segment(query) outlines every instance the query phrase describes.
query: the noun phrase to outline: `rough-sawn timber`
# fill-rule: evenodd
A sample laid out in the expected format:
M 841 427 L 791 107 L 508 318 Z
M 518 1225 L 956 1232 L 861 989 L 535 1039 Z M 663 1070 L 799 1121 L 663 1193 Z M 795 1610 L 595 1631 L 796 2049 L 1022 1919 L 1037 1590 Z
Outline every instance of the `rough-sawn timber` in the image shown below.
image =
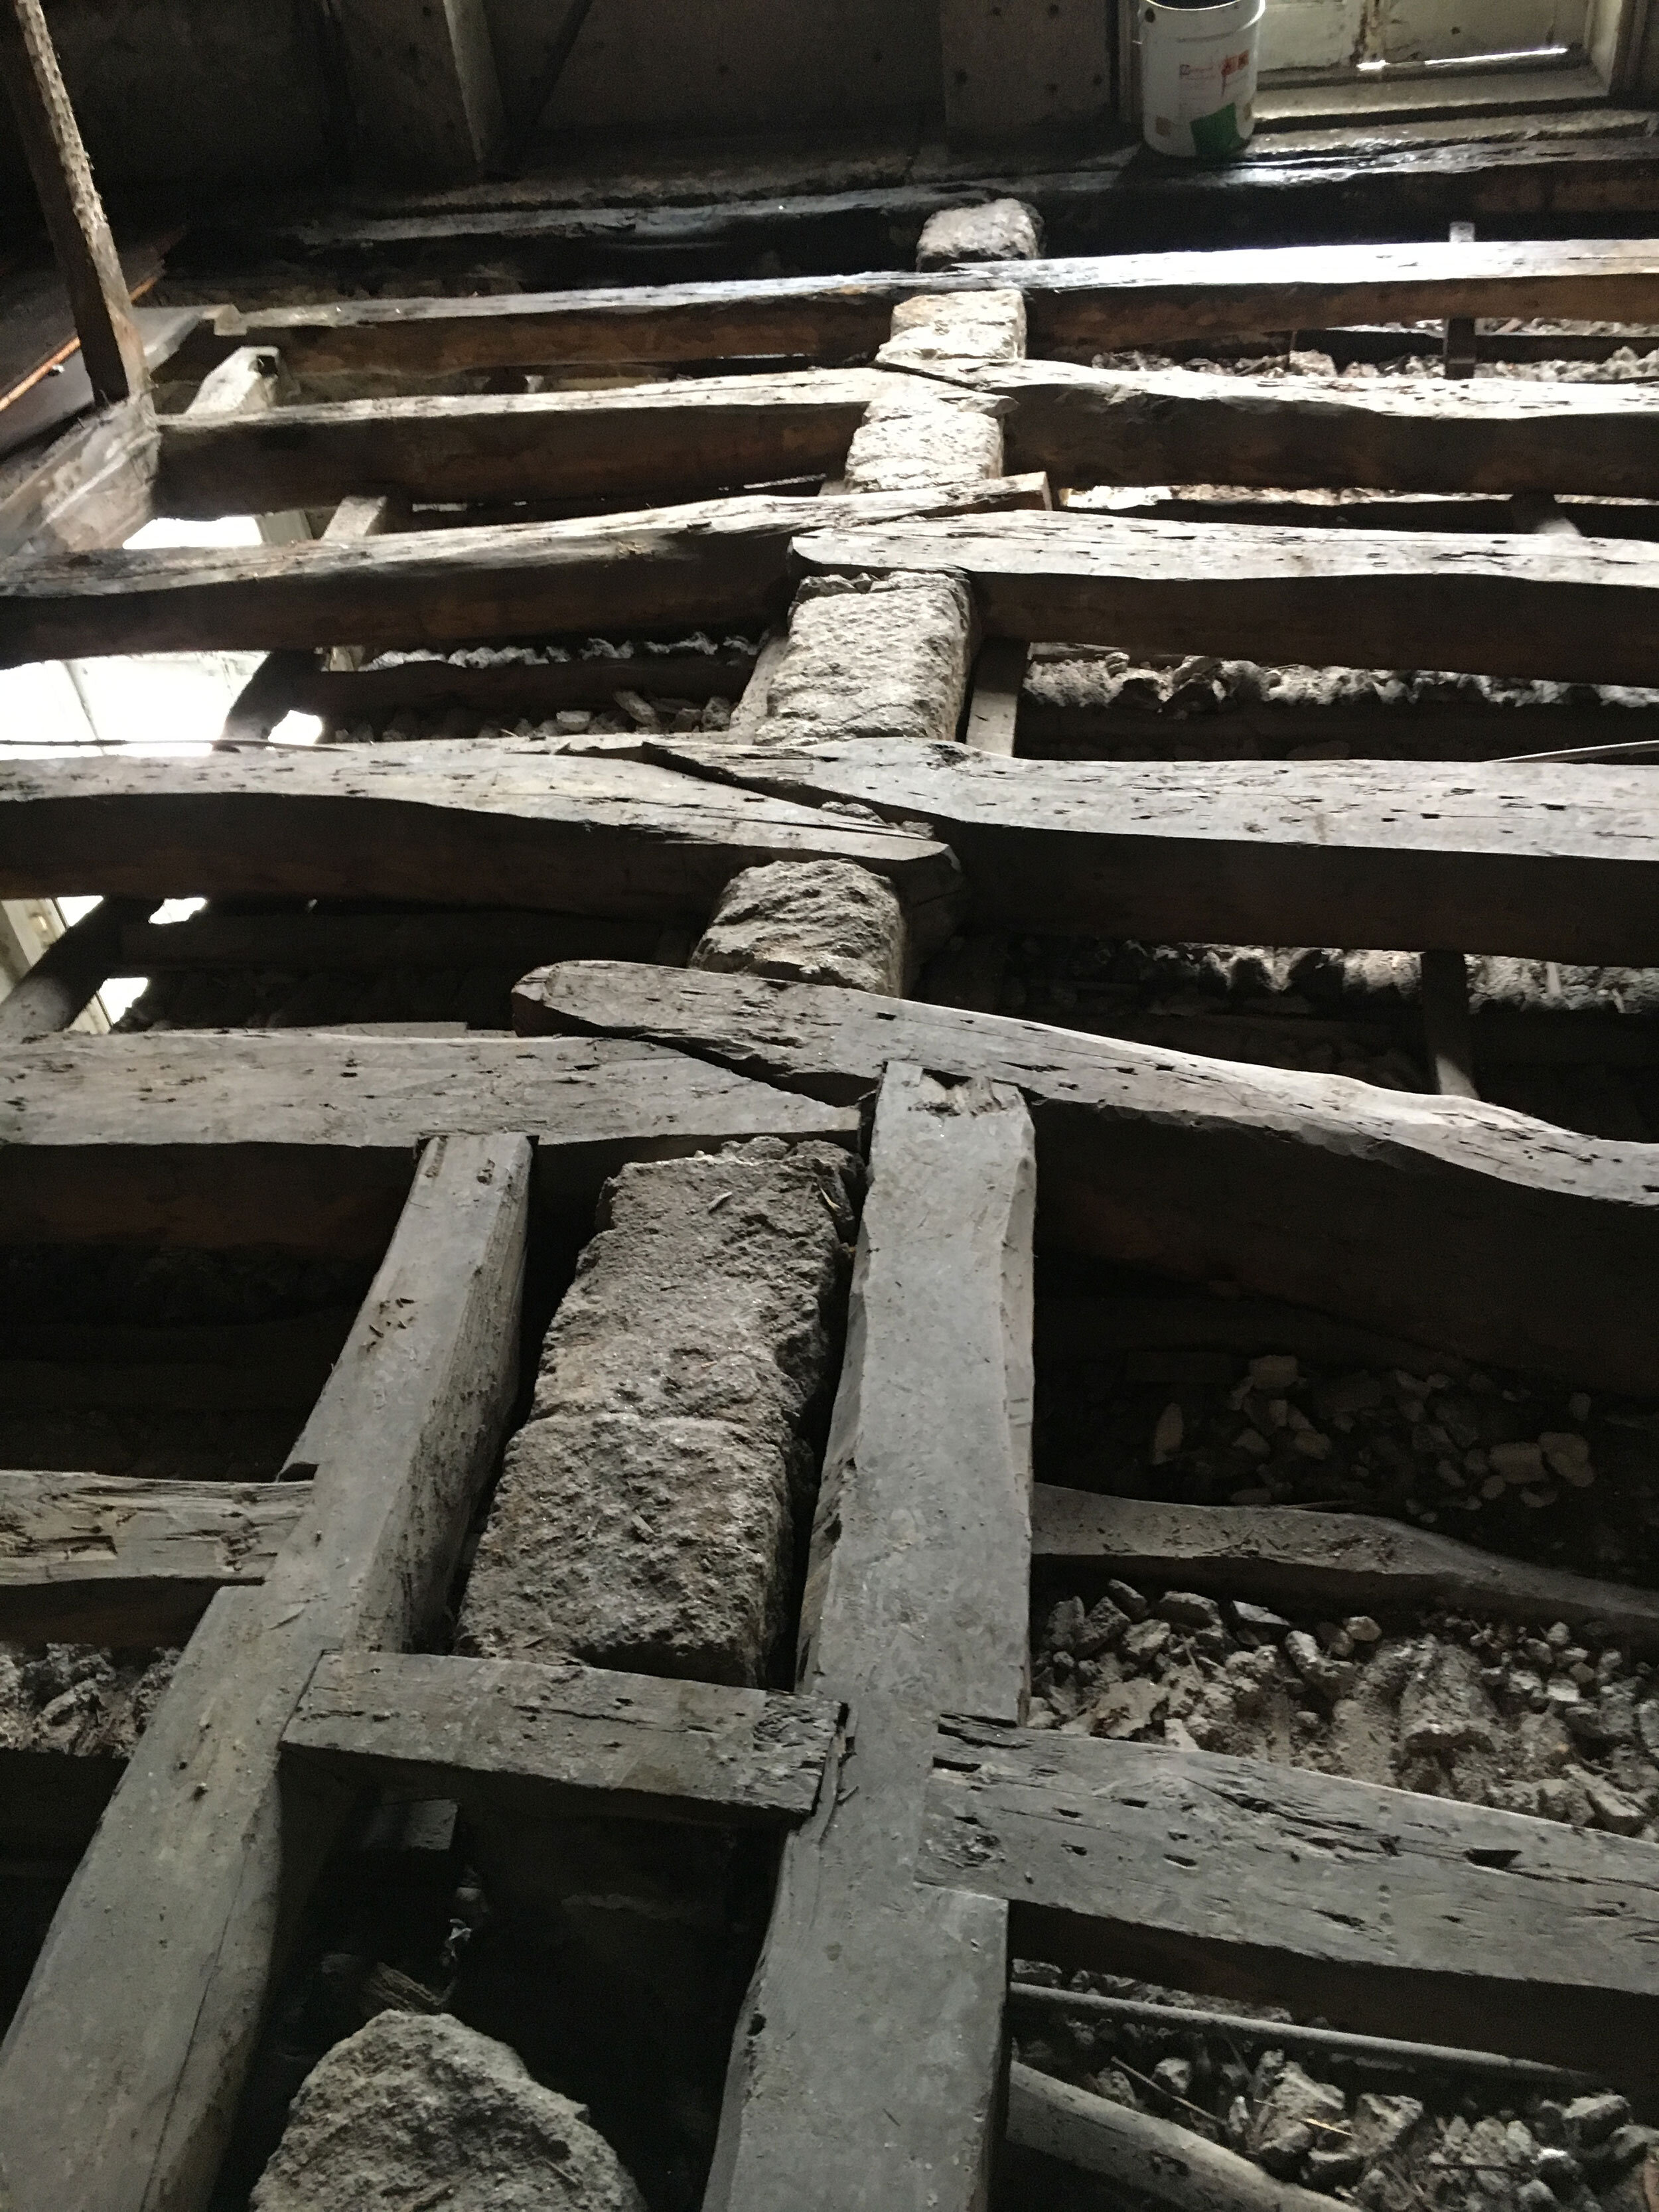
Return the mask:
M 829 1100 L 850 1101 L 872 1088 L 890 1060 L 1018 1086 L 1032 1105 L 1042 1161 L 1042 1240 L 1202 1284 L 1218 1280 L 1513 1368 L 1542 1367 L 1583 1387 L 1659 1388 L 1659 1332 L 1647 1292 L 1659 1246 L 1659 1184 L 1646 1146 L 1582 1137 L 1486 1103 L 1385 1092 L 1347 1079 L 1231 1065 L 1000 1017 L 752 978 L 579 963 L 525 979 L 514 997 L 520 1029 L 648 1039 Z
M 651 742 L 650 757 L 805 805 L 852 802 L 896 820 L 926 819 L 963 862 L 976 925 L 1169 942 L 1367 945 L 1419 951 L 1443 946 L 1595 963 L 1645 965 L 1659 960 L 1658 817 L 1648 770 L 1485 762 L 1452 765 L 1356 762 L 1057 762 L 996 758 L 963 746 L 852 740 L 811 748 L 743 748 L 672 739 Z
M 370 1767 L 376 1784 L 429 1787 L 433 1795 L 494 1805 L 497 1819 L 529 1808 L 574 1817 L 748 1823 L 799 1820 L 811 1814 L 836 1735 L 840 1710 L 836 1702 L 584 1668 L 580 1666 L 347 1652 L 322 1658 L 283 1737 L 284 1758 Z

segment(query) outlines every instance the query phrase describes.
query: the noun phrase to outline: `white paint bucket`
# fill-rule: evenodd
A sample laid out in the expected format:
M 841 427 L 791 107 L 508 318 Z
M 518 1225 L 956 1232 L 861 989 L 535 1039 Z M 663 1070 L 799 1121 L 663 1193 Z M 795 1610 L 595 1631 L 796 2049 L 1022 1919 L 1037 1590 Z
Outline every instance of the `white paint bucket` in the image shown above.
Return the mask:
M 1220 159 L 1242 149 L 1254 131 L 1259 40 L 1267 0 L 1220 0 L 1220 4 L 1191 4 L 1191 0 L 1138 0 L 1144 129 L 1146 143 L 1162 154 L 1192 159 Z

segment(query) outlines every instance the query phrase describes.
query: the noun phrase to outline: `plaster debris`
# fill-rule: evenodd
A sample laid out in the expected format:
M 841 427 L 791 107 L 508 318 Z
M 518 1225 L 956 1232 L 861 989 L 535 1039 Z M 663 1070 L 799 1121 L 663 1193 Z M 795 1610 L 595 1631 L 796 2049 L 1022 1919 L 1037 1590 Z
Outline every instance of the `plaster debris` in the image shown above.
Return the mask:
M 1043 252 L 1044 231 L 1042 218 L 1036 210 L 1017 199 L 1003 198 L 975 207 L 944 210 L 929 217 L 922 230 L 917 251 L 917 266 L 922 272 L 988 262 L 1038 258 Z

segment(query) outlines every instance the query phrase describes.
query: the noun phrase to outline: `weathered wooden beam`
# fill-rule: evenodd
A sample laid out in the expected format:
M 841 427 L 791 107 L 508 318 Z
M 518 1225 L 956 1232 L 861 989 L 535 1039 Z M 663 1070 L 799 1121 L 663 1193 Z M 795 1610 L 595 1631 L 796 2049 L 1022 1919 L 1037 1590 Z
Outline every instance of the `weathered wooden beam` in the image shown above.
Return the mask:
M 189 413 L 162 422 L 159 511 L 188 516 L 327 505 L 352 491 L 394 489 L 428 501 L 702 497 L 755 483 L 840 475 L 866 408 L 896 380 L 860 368 L 511 396 L 397 398 L 285 408 L 262 420 L 198 421 Z
M 709 654 L 637 654 L 618 663 L 599 657 L 563 661 L 510 662 L 480 668 L 441 659 L 408 659 L 389 666 L 347 671 L 319 668 L 313 660 L 293 682 L 287 703 L 299 711 L 314 713 L 333 725 L 349 727 L 359 720 L 378 725 L 400 707 L 453 705 L 467 708 L 507 728 L 523 715 L 539 720 L 563 709 L 611 710 L 619 689 L 678 699 L 701 706 L 716 696 L 738 701 L 756 666 L 754 657 L 720 652 Z
M 980 369 L 958 380 L 1017 403 L 1004 427 L 1010 469 L 1045 468 L 1057 483 L 1220 483 L 1284 489 L 1354 485 L 1397 492 L 1462 494 L 1558 490 L 1614 497 L 1652 497 L 1659 488 L 1658 400 L 1644 387 L 1538 383 L 1515 380 L 1325 380 L 1240 376 L 1177 368 L 1142 371 L 1097 370 L 1056 362 L 1033 362 Z
M 474 1502 L 491 1471 L 515 1387 L 532 1158 L 524 1137 L 440 1138 L 427 1148 L 409 1205 L 326 1393 L 331 1450 L 318 1469 L 309 1507 L 258 1591 L 221 1592 L 191 1643 L 62 1904 L 0 2057 L 0 2184 L 14 2212 L 141 2212 L 161 2204 L 195 2212 L 207 2202 L 293 1916 L 350 1806 L 348 1790 L 319 1778 L 302 1791 L 278 1788 L 279 1740 L 324 1650 L 398 1646 L 430 1629 L 441 1611 Z
M 1659 960 L 1659 903 L 1654 897 L 1650 790 L 1645 770 L 1550 766 L 1334 762 L 1131 763 L 1000 759 L 970 750 L 857 739 L 801 748 L 744 748 L 675 738 L 651 741 L 650 757 L 804 805 L 851 801 L 896 819 L 927 819 L 961 860 L 976 923 L 1161 942 L 1444 948 L 1641 966 Z
M 408 1188 L 413 1151 L 435 1129 L 477 1134 L 523 1128 L 539 1138 L 538 1182 L 550 1198 L 576 1194 L 590 1204 L 604 1176 L 641 1148 L 667 1156 L 758 1135 L 858 1143 L 857 1109 L 820 1104 L 678 1055 L 617 1044 L 525 1044 L 499 1038 L 402 1039 L 273 1033 L 218 1036 L 173 1033 L 60 1040 L 5 1054 L 0 1092 L 0 1212 L 9 1237 L 26 1241 L 140 1237 L 218 1249 L 255 1243 L 357 1255 L 381 1249 Z
M 1134 2200 L 1169 2208 L 1170 2212 L 1328 2212 L 1332 2197 L 1269 2176 L 1261 2166 L 1169 2120 L 1128 2109 L 1017 2062 L 1011 2066 L 1006 2124 L 1008 2141 L 1132 2192 Z
M 947 934 L 960 877 L 944 847 L 884 824 L 864 825 L 627 759 L 574 757 L 549 744 L 513 739 L 495 744 L 250 749 L 192 760 L 27 762 L 0 771 L 0 896 L 68 890 L 216 895 L 270 893 L 449 900 L 495 908 L 505 902 L 613 920 L 704 920 L 732 875 L 750 866 L 785 859 L 845 859 L 872 868 L 894 883 L 924 946 Z
M 159 897 L 103 900 L 55 940 L 0 1003 L 0 1048 L 70 1028 L 114 969 L 125 928 L 145 921 L 161 902 Z
M 1019 641 L 994 639 L 981 648 L 975 667 L 965 735 L 966 743 L 976 751 L 1010 757 L 1015 753 L 1018 710 L 1029 653 L 1028 645 Z
M 264 969 L 306 973 L 381 969 L 497 968 L 521 974 L 546 961 L 605 958 L 651 962 L 661 958 L 664 931 L 654 920 L 622 921 L 520 910 L 460 911 L 441 913 L 333 914 L 321 911 L 249 915 L 208 910 L 176 923 L 130 925 L 121 932 L 118 973 L 137 975 L 202 969 Z
M 1659 252 L 1649 240 L 1593 240 L 1566 241 L 1340 245 L 986 263 L 960 270 L 905 271 L 456 298 L 368 299 L 220 313 L 219 344 L 276 343 L 298 374 L 388 366 L 425 370 L 781 358 L 839 362 L 868 361 L 888 337 L 892 308 L 911 296 L 956 289 L 1020 288 L 1026 295 L 1032 356 L 1080 354 L 1241 333 L 1324 328 L 1346 323 L 1407 323 L 1457 313 L 1482 318 L 1642 321 L 1651 319 Z
M 100 551 L 75 559 L 0 562 L 0 665 L 56 657 L 165 650 L 253 649 L 359 643 L 394 647 L 567 631 L 585 634 L 750 620 L 782 604 L 788 590 L 788 544 L 796 533 L 854 515 L 879 521 L 913 514 L 1043 504 L 1047 488 L 1024 477 L 943 492 L 808 500 L 762 495 L 573 521 L 390 534 L 358 544 L 313 541 L 231 549 Z
M 41 0 L 9 0 L 0 12 L 0 70 L 69 297 L 95 399 L 103 405 L 132 398 L 145 392 L 149 380 L 143 343 L 131 317 L 128 289 L 61 74 Z
M 122 1648 L 161 1648 L 185 1641 L 219 1588 L 261 1583 L 310 1500 L 309 1485 L 190 1482 L 50 1473 L 0 1472 L 0 1638 L 22 1645 L 63 1640 Z
M 137 397 L 87 415 L 67 429 L 23 471 L 0 489 L 0 557 L 46 557 L 115 547 L 153 518 L 152 490 L 160 451 L 157 420 L 148 398 Z
M 1651 2089 L 1659 1980 L 1647 1935 L 1659 1910 L 1659 1849 L 1636 1840 L 1260 1761 L 952 1720 L 941 1726 L 920 1877 L 1018 1904 L 1018 1940 L 1060 1945 L 1031 1955 L 1097 1959 L 1109 1948 L 1119 1972 L 1339 2014 L 1352 2026 L 1491 2048 L 1570 2065 Z
M 1659 1388 L 1659 1330 L 1642 1287 L 1655 1277 L 1659 1206 L 1646 1147 L 1581 1137 L 1494 1108 L 1386 1092 L 1340 1079 L 1229 1064 L 990 1015 L 752 978 L 595 963 L 558 968 L 520 984 L 514 1008 L 520 1029 L 654 1040 L 784 1085 L 845 1101 L 866 1092 L 894 1060 L 1018 1086 L 1031 1103 L 1042 1157 L 1044 1246 L 1090 1252 L 1194 1284 L 1220 1281 L 1470 1357 L 1571 1376 L 1576 1387 Z
M 738 2027 L 706 2212 L 842 2212 L 855 2203 L 891 2212 L 969 2212 L 984 2203 L 996 2093 L 1006 1966 L 1004 1908 L 979 1897 L 916 1888 L 915 1868 L 930 1741 L 927 1717 L 953 1690 L 975 1709 L 1014 1714 L 1023 1694 L 1029 1528 L 1032 1158 L 1030 1124 L 1018 1095 L 988 1084 L 947 1085 L 910 1067 L 893 1069 L 882 1087 L 854 1280 L 848 1359 L 836 1407 L 809 1560 L 799 1676 L 803 1688 L 846 1701 L 851 1710 L 818 1814 L 786 1843 L 769 1934 Z
M 355 1773 L 376 1787 L 422 1790 L 510 1818 L 533 1808 L 542 1816 L 772 1825 L 799 1821 L 812 1814 L 836 1739 L 841 1711 L 835 1702 L 565 1665 L 350 1652 L 323 1658 L 283 1735 L 284 1759 Z
M 1459 669 L 1489 674 L 1640 684 L 1659 681 L 1650 610 L 1659 599 L 1659 567 L 1648 547 L 1618 540 L 1523 541 L 1512 538 L 1255 528 L 1239 530 L 1060 513 L 830 530 L 798 539 L 794 554 L 810 573 L 951 569 L 971 581 L 988 635 L 1110 645 L 1134 653 L 1211 653 L 1276 664 Z
M 1647 1649 L 1659 1642 L 1659 1595 L 1499 1555 L 1410 1525 L 1359 1514 L 1304 1511 L 1297 1508 L 1198 1507 L 1112 1498 L 1040 1484 L 1034 1492 L 1033 1564 L 1060 1574 L 1111 1575 L 1316 1612 L 1319 1619 L 1442 1607 L 1537 1626 L 1564 1620 L 1577 1627 L 1596 1622 L 1624 1646 Z

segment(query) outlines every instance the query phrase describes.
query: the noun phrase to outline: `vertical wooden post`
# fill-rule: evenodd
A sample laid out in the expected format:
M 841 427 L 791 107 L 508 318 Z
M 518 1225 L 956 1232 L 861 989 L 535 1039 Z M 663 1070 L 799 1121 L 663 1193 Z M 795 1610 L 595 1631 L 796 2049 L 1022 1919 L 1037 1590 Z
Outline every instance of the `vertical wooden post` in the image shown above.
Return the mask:
M 62 270 L 92 389 L 100 404 L 107 404 L 136 396 L 149 386 L 143 343 L 131 312 L 129 293 L 62 76 L 40 0 L 0 0 L 0 75 L 11 101 L 52 242 Z

